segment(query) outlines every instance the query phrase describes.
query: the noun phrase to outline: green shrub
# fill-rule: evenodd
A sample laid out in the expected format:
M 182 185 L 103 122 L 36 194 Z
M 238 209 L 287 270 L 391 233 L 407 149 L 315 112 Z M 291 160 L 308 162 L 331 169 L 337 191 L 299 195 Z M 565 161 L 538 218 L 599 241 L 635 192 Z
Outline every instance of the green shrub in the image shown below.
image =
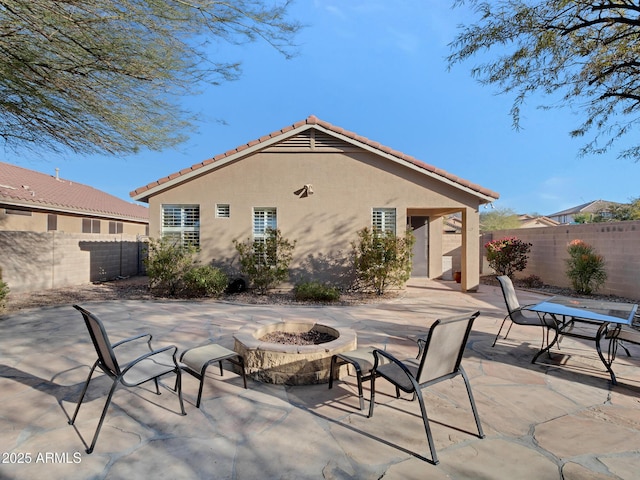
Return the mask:
M 153 238 L 149 240 L 147 257 L 144 261 L 151 291 L 155 295 L 176 296 L 180 294 L 183 288 L 183 278 L 187 271 L 195 266 L 195 256 L 197 249 L 192 246 L 184 246 L 172 238 L 166 237 L 158 240 Z
M 302 282 L 296 285 L 294 289 L 294 295 L 296 300 L 305 301 L 319 301 L 330 302 L 337 301 L 340 297 L 340 292 L 338 288 L 315 281 L 311 281 L 307 282 Z
M 209 297 L 221 295 L 226 289 L 228 285 L 228 278 L 226 274 L 218 268 L 208 265 L 195 266 L 186 271 L 183 277 L 183 295 L 193 297 Z
M 4 309 L 5 305 L 6 299 L 10 291 L 9 287 L 8 287 L 7 283 L 2 280 L 2 271 L 0 267 L 0 310 Z
M 604 259 L 602 256 L 596 253 L 593 247 L 580 240 L 573 240 L 568 247 L 568 251 L 570 258 L 566 260 L 567 268 L 566 273 L 572 284 L 573 289 L 578 293 L 585 294 L 590 294 L 596 291 L 603 285 L 606 280 L 607 276 Z
M 249 238 L 244 242 L 232 241 L 240 257 L 241 272 L 246 276 L 250 284 L 261 294 L 265 294 L 270 289 L 285 281 L 289 275 L 289 267 L 296 241 L 292 242 L 282 237 L 280 230 L 268 228 L 266 238 L 258 240 L 253 240 Z
M 488 242 L 485 246 L 487 259 L 491 268 L 499 275 L 506 275 L 511 278 L 516 271 L 523 271 L 526 267 L 528 258 L 527 256 L 530 251 L 532 244 L 524 242 L 515 237 L 508 237 Z
M 410 277 L 412 266 L 412 248 L 416 238 L 409 229 L 403 237 L 397 237 L 393 232 L 382 232 L 365 228 L 357 233 L 359 240 L 352 243 L 354 267 L 358 286 L 375 292 L 380 295 L 384 294 L 387 289 L 392 286 L 402 287 Z

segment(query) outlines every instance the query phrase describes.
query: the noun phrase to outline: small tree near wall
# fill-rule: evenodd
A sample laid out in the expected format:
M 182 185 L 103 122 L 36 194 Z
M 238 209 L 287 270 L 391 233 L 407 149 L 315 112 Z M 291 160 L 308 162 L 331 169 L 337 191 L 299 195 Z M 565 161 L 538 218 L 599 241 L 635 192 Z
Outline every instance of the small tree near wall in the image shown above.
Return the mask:
M 604 259 L 601 255 L 597 254 L 592 246 L 580 240 L 577 239 L 570 242 L 567 250 L 570 256 L 566 261 L 567 265 L 567 275 L 570 280 L 575 291 L 582 294 L 590 294 L 596 291 L 603 285 L 606 280 L 607 276 Z
M 269 289 L 274 287 L 286 280 L 289 274 L 289 266 L 292 259 L 296 241 L 290 241 L 283 237 L 280 230 L 267 228 L 266 233 L 266 238 L 253 240 L 249 238 L 244 242 L 233 241 L 234 245 L 240 257 L 241 272 L 247 277 L 251 285 L 261 294 L 265 294 Z
M 487 259 L 491 268 L 499 275 L 506 275 L 511 278 L 516 271 L 522 271 L 526 268 L 528 257 L 532 244 L 524 242 L 515 237 L 508 237 L 492 241 L 485 244 L 487 255 Z
M 382 232 L 365 228 L 358 232 L 359 241 L 352 243 L 355 270 L 357 280 L 363 288 L 372 290 L 381 296 L 391 286 L 402 287 L 410 277 L 412 266 L 412 248 L 416 238 L 409 229 L 403 237 L 397 237 L 393 232 Z

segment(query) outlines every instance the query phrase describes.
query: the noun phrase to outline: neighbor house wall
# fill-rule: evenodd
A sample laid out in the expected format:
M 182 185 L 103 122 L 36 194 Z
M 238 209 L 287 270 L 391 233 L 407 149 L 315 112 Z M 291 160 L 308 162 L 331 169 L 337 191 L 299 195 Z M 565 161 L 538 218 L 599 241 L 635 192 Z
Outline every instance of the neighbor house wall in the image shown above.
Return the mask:
M 131 276 L 139 273 L 140 255 L 138 236 L 132 235 L 75 234 L 54 232 L 45 233 L 18 231 L 0 231 L 0 265 L 3 279 L 14 293 L 26 292 L 71 286 L 114 279 L 120 276 Z
M 100 221 L 100 234 L 108 234 L 110 221 L 118 222 L 122 223 L 122 233 L 130 235 L 146 235 L 148 232 L 148 223 L 123 220 L 117 220 L 87 215 L 68 214 L 59 212 L 49 212 L 26 208 L 18 209 L 7 206 L 0 208 L 0 230 L 11 231 L 48 232 L 48 219 L 50 214 L 57 216 L 56 232 L 73 233 L 82 233 L 83 219 L 89 218 Z
M 482 253 L 486 253 L 484 245 L 489 241 L 505 237 L 516 237 L 521 240 L 533 244 L 526 269 L 516 274 L 517 279 L 532 275 L 537 275 L 547 284 L 562 287 L 571 287 L 570 282 L 566 275 L 567 246 L 572 240 L 579 239 L 592 246 L 605 260 L 608 279 L 598 293 L 614 295 L 640 300 L 640 221 L 629 221 L 557 226 L 545 228 L 516 229 L 490 232 L 482 236 L 480 246 Z M 483 275 L 491 273 L 485 258 L 482 268 Z

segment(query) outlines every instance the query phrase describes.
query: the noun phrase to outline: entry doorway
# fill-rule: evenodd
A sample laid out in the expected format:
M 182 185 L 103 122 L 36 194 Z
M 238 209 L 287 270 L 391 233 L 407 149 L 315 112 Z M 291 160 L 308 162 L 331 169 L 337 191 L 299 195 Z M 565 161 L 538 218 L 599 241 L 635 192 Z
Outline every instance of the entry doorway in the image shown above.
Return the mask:
M 408 221 L 409 225 L 415 237 L 415 242 L 413 248 L 412 273 L 412 277 L 429 277 L 429 271 L 428 253 L 429 245 L 429 216 L 409 216 Z

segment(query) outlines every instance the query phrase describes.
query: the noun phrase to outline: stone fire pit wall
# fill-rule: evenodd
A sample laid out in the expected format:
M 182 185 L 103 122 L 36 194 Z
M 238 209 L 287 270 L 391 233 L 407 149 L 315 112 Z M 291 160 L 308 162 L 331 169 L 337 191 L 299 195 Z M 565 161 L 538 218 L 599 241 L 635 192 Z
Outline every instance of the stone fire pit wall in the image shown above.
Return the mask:
M 338 330 L 329 326 L 317 324 L 312 321 L 275 321 L 272 323 L 244 326 L 234 336 L 235 341 L 234 350 L 244 357 L 246 373 L 256 380 L 267 383 L 295 385 L 303 385 L 325 383 L 329 381 L 331 355 L 357 349 L 357 337 L 355 331 L 351 329 L 342 328 Z M 311 329 L 337 337 L 335 340 L 317 345 L 289 345 L 259 341 L 264 335 L 278 331 L 294 333 L 309 332 Z

